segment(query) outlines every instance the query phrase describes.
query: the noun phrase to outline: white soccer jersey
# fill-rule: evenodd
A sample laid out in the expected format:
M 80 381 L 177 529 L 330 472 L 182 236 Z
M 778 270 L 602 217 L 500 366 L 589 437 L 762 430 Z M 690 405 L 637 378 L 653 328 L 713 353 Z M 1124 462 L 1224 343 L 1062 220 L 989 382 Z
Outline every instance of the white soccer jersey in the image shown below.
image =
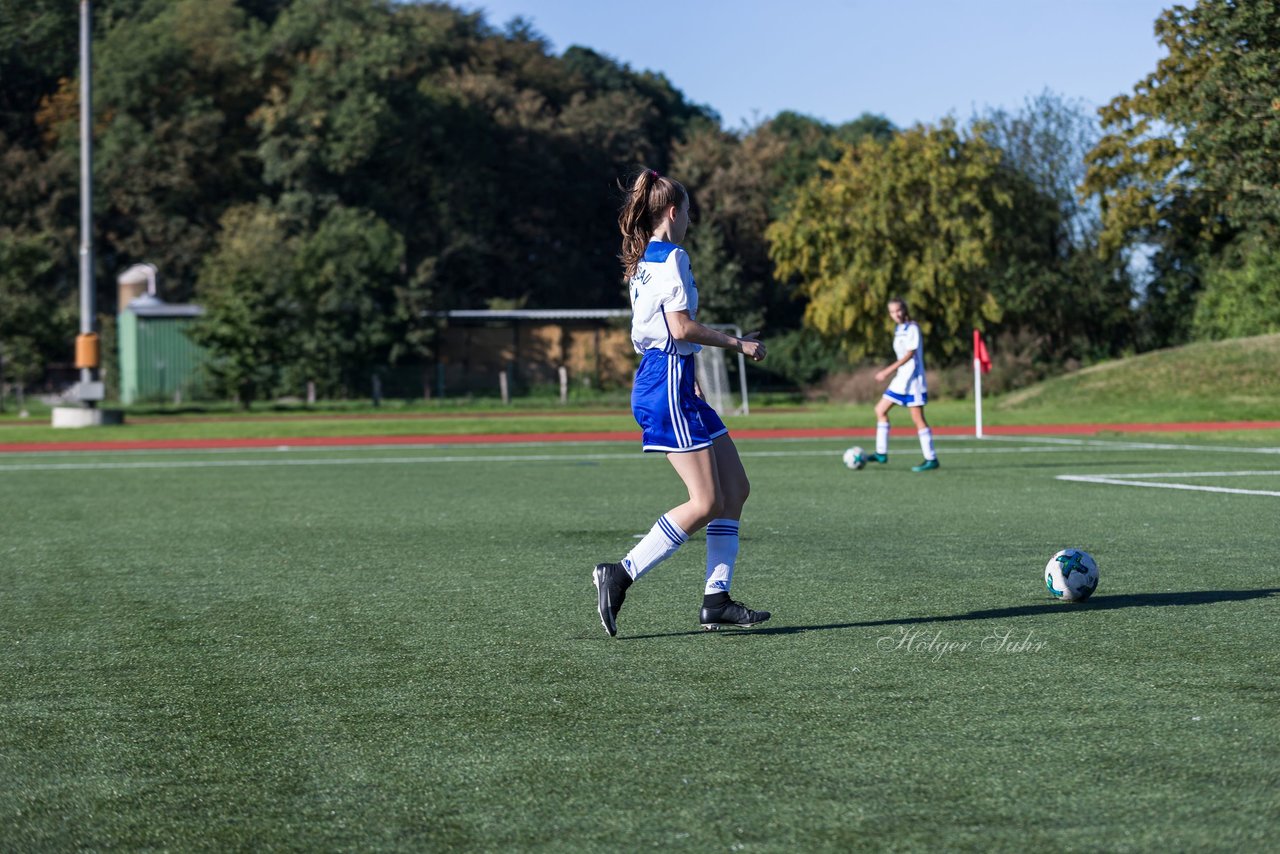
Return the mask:
M 665 312 L 687 310 L 690 316 L 696 318 L 698 295 L 687 253 L 676 244 L 654 239 L 649 242 L 645 253 L 629 283 L 630 296 L 633 310 L 632 333 L 633 344 L 638 354 L 654 348 L 686 356 L 702 349 L 698 344 L 673 340 L 666 322 Z
M 926 390 L 922 345 L 922 338 L 918 325 L 913 321 L 896 325 L 893 345 L 896 357 L 900 359 L 911 351 L 915 351 L 914 357 L 899 367 L 889 386 L 889 391 L 901 395 L 922 395 Z

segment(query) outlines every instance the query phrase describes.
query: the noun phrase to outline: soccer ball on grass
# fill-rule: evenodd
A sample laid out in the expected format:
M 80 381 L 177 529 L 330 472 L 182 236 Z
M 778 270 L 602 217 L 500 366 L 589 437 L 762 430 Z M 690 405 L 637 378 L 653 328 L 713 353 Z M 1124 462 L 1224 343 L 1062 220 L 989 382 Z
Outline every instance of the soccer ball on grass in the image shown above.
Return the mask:
M 1099 580 L 1099 570 L 1096 562 L 1090 554 L 1078 549 L 1068 548 L 1059 551 L 1049 560 L 1045 568 L 1045 584 L 1050 594 L 1062 601 L 1078 602 L 1089 598 L 1097 587 Z
M 862 469 L 866 463 L 863 450 L 861 447 L 854 446 L 844 451 L 842 459 L 844 463 L 849 469 L 854 470 Z

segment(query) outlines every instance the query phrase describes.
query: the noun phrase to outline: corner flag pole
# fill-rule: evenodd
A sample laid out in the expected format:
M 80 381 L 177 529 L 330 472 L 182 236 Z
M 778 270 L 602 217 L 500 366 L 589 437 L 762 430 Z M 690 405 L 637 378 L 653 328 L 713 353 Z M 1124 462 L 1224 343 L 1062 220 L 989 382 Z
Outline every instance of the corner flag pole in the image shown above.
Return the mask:
M 975 356 L 974 361 L 975 412 L 975 434 L 977 438 L 983 438 L 982 397 L 982 393 L 981 370 L 979 361 Z
M 974 356 L 973 360 L 974 372 L 975 406 L 975 435 L 978 439 L 983 437 L 982 396 L 982 374 L 990 369 L 990 359 L 979 331 L 974 329 Z

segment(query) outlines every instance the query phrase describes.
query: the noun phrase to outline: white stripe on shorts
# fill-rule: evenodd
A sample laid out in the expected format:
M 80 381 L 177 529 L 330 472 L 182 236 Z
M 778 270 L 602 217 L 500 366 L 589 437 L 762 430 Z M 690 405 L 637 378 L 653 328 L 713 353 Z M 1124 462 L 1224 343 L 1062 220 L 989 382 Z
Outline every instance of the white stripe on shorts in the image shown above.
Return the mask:
M 687 449 L 692 443 L 691 434 L 687 420 L 680 405 L 680 388 L 682 376 L 682 357 L 676 354 L 669 354 L 667 358 L 668 370 L 667 387 L 668 401 L 674 436 L 678 447 Z

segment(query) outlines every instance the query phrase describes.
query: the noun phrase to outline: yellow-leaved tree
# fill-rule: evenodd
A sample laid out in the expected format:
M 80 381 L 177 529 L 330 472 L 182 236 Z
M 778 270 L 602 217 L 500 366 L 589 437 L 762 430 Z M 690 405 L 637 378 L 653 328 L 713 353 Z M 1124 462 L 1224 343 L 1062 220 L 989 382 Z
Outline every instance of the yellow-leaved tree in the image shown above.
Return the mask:
M 840 340 L 852 359 L 888 351 L 892 333 L 887 317 L 887 301 L 896 295 L 906 299 L 925 336 L 927 351 L 947 359 L 968 347 L 970 328 L 1000 319 L 1001 312 L 992 290 L 1027 237 L 1015 227 L 1013 214 L 1019 198 L 1029 191 L 1025 177 L 1002 165 L 1002 153 L 977 134 L 963 136 L 949 119 L 937 127 L 915 126 L 883 142 L 870 138 L 846 149 L 838 161 L 823 163 L 823 172 L 803 186 L 785 216 L 771 225 L 767 234 L 778 279 L 792 281 L 807 300 L 804 325 L 827 338 Z

